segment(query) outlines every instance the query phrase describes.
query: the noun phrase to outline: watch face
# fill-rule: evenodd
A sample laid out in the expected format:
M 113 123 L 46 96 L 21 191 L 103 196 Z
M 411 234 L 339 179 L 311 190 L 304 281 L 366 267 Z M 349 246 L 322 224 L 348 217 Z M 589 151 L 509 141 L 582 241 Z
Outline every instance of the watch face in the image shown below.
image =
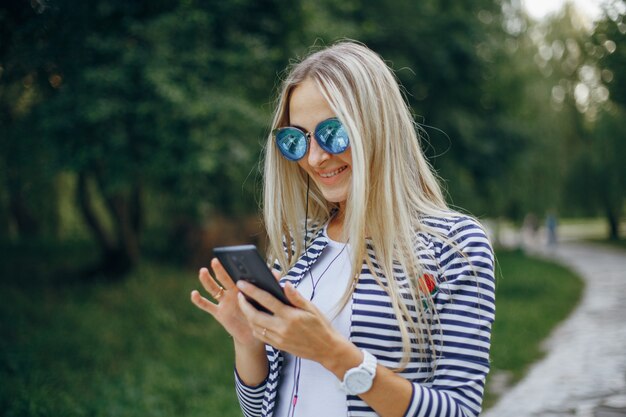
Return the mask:
M 373 381 L 373 375 L 364 370 L 360 369 L 353 372 L 346 376 L 346 380 L 345 384 L 347 388 L 351 393 L 356 394 L 364 393 L 370 389 Z

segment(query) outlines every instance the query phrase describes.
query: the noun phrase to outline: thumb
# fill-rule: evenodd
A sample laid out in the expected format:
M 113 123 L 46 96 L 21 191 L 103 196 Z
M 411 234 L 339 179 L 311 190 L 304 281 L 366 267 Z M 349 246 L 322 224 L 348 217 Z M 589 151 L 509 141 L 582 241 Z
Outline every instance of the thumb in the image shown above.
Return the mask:
M 276 270 L 277 269 L 272 269 L 272 273 L 277 281 L 280 281 L 281 276 L 282 276 L 280 271 Z
M 296 307 L 305 310 L 310 310 L 309 305 L 310 304 L 297 290 L 290 282 L 287 282 L 285 286 L 285 293 L 289 301 Z

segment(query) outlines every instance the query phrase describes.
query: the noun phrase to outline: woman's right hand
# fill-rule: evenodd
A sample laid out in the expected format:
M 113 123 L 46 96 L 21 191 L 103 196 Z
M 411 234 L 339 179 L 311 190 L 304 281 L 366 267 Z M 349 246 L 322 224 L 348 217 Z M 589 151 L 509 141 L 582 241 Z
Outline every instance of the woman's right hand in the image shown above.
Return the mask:
M 205 298 L 196 290 L 191 292 L 191 301 L 199 308 L 212 315 L 234 339 L 236 344 L 249 347 L 258 345 L 262 347 L 263 343 L 254 337 L 246 319 L 239 306 L 238 297 L 239 291 L 233 281 L 217 259 L 215 258 L 211 260 L 211 267 L 215 274 L 217 280 L 211 276 L 206 268 L 201 268 L 199 272 L 199 279 L 203 287 L 216 301 L 215 303 Z

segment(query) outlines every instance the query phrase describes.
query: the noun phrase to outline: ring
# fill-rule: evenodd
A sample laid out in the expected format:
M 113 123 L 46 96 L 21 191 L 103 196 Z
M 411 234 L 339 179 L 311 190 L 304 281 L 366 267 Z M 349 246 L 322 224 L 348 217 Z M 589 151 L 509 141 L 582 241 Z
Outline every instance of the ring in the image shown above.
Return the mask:
M 224 288 L 222 287 L 220 287 L 220 289 L 217 294 L 213 297 L 215 300 L 219 301 L 220 297 L 222 297 L 222 296 L 224 292 Z
M 262 333 L 262 337 L 265 337 L 267 332 L 267 328 L 263 328 Z

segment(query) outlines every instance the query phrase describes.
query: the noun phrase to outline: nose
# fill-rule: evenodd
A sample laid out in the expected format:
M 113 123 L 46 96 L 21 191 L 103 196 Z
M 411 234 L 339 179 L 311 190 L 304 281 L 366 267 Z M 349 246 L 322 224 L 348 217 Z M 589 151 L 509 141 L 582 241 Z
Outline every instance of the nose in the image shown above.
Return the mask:
M 315 140 L 309 132 L 308 136 L 309 140 L 309 149 L 307 157 L 309 165 L 313 167 L 320 167 L 326 160 L 330 159 L 331 156 L 332 155 L 319 146 L 316 139 Z

